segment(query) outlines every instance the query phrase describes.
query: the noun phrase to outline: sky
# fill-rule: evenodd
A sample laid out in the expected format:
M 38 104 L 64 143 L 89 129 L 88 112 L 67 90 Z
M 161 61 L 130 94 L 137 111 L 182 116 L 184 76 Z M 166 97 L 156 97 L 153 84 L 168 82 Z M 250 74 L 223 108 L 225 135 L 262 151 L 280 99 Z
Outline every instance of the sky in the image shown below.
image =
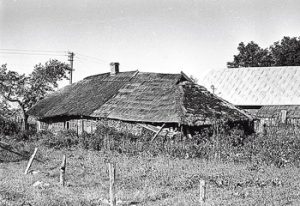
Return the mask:
M 285 36 L 300 37 L 300 0 L 294 0 L 205 0 L 66 0 L 0 0 L 0 64 L 7 64 L 8 69 L 27 74 L 33 70 L 33 66 L 38 63 L 43 63 L 50 59 L 56 59 L 67 62 L 67 50 L 75 53 L 73 78 L 76 82 L 87 76 L 101 73 L 109 72 L 109 62 L 120 62 L 120 71 L 127 71 L 138 70 L 144 72 L 175 73 L 182 71 L 199 79 L 201 85 L 201 80 L 211 69 L 221 69 L 226 67 L 226 62 L 231 61 L 237 52 L 238 43 L 254 41 L 262 47 L 268 47 L 274 42 L 280 40 Z

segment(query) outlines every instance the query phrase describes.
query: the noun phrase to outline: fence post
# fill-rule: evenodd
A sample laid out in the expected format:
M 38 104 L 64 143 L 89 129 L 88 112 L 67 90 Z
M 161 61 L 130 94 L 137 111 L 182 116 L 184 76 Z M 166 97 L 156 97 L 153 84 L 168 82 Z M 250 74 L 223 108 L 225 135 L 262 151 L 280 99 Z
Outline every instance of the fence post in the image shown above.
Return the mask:
M 24 174 L 27 174 L 30 168 L 35 156 L 37 152 L 38 148 L 35 148 L 35 149 L 31 157 L 30 158 L 26 168 Z
M 110 189 L 109 191 L 110 195 L 110 206 L 116 206 L 116 202 L 115 189 L 115 173 L 116 175 L 115 164 L 113 163 L 108 163 L 109 169 L 109 173 Z
M 206 185 L 205 180 L 200 180 L 200 185 L 199 183 L 200 187 L 199 190 L 200 194 L 199 197 L 200 205 L 204 205 L 206 198 Z
M 60 184 L 63 186 L 65 186 L 65 177 L 66 163 L 66 155 L 63 155 L 63 157 L 60 169 Z

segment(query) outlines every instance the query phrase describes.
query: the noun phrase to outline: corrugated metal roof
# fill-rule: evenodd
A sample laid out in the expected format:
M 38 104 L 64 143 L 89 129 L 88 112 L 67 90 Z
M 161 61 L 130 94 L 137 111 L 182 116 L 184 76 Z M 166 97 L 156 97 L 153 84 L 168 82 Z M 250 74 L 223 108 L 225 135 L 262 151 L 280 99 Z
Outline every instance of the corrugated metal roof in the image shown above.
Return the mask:
M 300 105 L 300 66 L 291 66 L 287 67 L 259 67 L 235 68 L 211 71 L 200 83 L 208 89 L 224 99 L 236 105 Z

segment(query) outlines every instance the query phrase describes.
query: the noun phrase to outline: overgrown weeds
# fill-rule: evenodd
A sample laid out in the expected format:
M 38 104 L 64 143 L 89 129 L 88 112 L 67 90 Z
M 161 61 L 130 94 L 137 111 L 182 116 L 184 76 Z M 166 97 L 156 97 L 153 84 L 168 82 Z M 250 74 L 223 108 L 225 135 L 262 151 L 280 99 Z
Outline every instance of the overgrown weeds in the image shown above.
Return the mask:
M 15 139 L 7 137 L 2 137 L 0 145 L 0 163 L 3 162 L 17 162 L 26 159 L 28 159 L 32 153 L 37 143 L 33 142 L 23 141 L 16 141 Z M 39 158 L 41 157 L 39 154 Z
M 4 135 L 15 135 L 19 133 L 20 132 L 20 128 L 18 124 L 15 122 L 8 119 L 6 119 L 0 116 L 0 136 L 1 134 Z
M 37 135 L 43 145 L 52 148 L 60 149 L 61 148 L 69 148 L 75 146 L 90 150 L 94 150 L 115 151 L 119 153 L 123 153 L 129 155 L 140 155 L 144 153 L 154 156 L 161 155 L 167 155 L 176 158 L 197 158 L 207 160 L 216 160 L 225 162 L 248 163 L 274 165 L 278 167 L 283 167 L 289 164 L 300 167 L 300 139 L 292 133 L 281 132 L 264 135 L 255 134 L 246 136 L 239 129 L 227 134 L 220 132 L 219 134 L 211 135 L 200 133 L 195 134 L 192 139 L 182 139 L 176 136 L 171 138 L 159 137 L 151 141 L 152 134 L 145 131 L 142 136 L 136 136 L 130 133 L 119 132 L 113 128 L 103 126 L 99 126 L 94 134 L 84 134 L 78 137 L 75 132 L 69 131 L 64 131 L 54 134 L 47 132 L 41 133 Z
M 63 130 L 55 134 L 54 134 L 50 132 L 45 132 L 39 133 L 37 134 L 37 138 L 41 140 L 41 144 L 45 145 L 46 147 L 58 149 L 65 148 L 70 148 L 73 146 L 74 146 L 78 145 L 79 141 L 79 137 L 78 137 L 76 132 L 71 130 Z

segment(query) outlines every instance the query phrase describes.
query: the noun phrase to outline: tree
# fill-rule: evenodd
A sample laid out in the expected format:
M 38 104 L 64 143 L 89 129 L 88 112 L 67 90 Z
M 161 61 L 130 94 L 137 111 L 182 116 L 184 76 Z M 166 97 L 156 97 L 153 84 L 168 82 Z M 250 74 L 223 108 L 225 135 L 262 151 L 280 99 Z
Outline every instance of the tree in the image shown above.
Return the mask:
M 234 55 L 234 60 L 231 62 L 227 62 L 227 64 L 228 68 L 247 67 L 253 67 L 270 66 L 272 63 L 272 58 L 268 50 L 266 49 L 262 49 L 259 45 L 252 41 L 246 45 L 243 42 L 239 43 L 238 49 L 239 53 L 238 55 Z
M 298 39 L 295 37 L 292 38 L 288 37 L 284 37 L 280 42 L 278 41 L 273 44 L 270 48 L 270 50 L 274 59 L 274 66 L 299 66 L 300 64 L 300 36 Z
M 11 114 L 11 110 L 10 110 L 9 106 L 6 101 L 0 98 L 0 117 L 4 117 L 2 118 L 9 116 Z
M 280 66 L 300 66 L 300 38 L 293 37 L 293 38 L 288 37 L 284 37 L 281 41 L 274 42 L 269 48 L 263 49 L 257 44 L 252 41 L 246 45 L 242 41 L 237 48 L 239 52 L 237 55 L 234 55 L 234 60 L 231 62 L 227 62 L 227 68 L 246 67 L 257 67 Z
M 58 81 L 63 79 L 67 79 L 67 73 L 70 69 L 69 65 L 61 62 L 57 60 L 50 60 L 43 65 L 41 63 L 36 65 L 32 73 L 27 76 L 24 74 L 20 74 L 14 71 L 8 71 L 6 63 L 0 67 L 0 93 L 7 102 L 17 103 L 22 112 L 24 121 L 23 129 L 28 130 L 28 115 L 26 112 L 38 101 L 44 98 L 46 94 L 52 91 L 58 87 Z

